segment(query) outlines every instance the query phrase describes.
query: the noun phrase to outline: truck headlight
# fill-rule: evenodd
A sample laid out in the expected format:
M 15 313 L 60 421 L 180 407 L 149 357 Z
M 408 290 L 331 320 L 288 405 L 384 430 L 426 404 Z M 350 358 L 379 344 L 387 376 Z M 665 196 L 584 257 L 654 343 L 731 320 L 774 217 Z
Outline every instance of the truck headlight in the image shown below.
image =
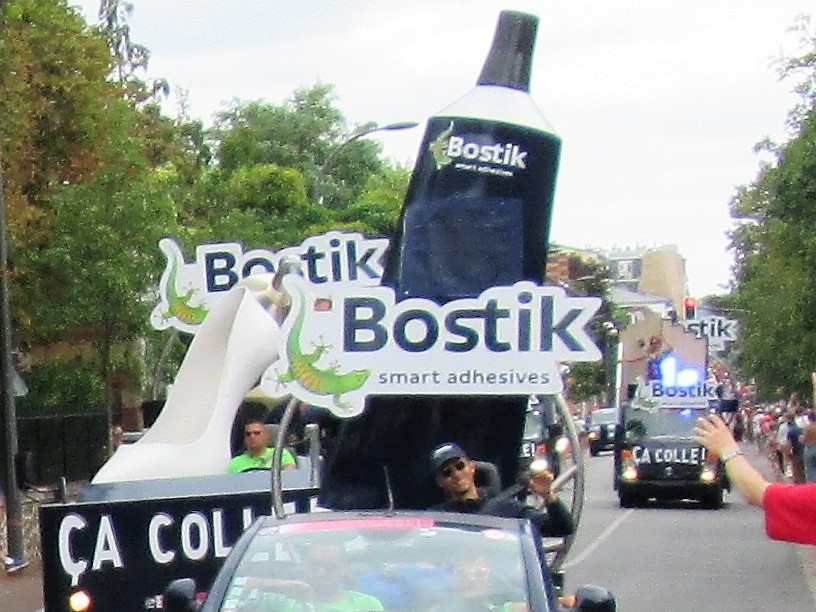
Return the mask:
M 638 471 L 636 465 L 628 465 L 623 468 L 621 472 L 621 476 L 622 480 L 629 481 L 634 481 L 638 479 Z

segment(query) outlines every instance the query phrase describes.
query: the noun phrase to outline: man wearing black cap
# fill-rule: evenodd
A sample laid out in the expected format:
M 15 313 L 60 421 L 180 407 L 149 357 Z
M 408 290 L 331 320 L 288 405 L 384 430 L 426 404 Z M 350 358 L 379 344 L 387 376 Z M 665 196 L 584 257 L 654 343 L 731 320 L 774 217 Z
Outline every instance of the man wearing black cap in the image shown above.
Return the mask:
M 539 510 L 521 502 L 514 497 L 489 497 L 484 490 L 477 487 L 475 480 L 476 465 L 456 443 L 448 442 L 437 447 L 433 450 L 430 457 L 437 484 L 447 498 L 433 509 L 455 512 L 490 514 L 504 517 L 529 518 L 539 529 L 541 535 L 545 537 L 564 537 L 573 533 L 574 527 L 571 516 L 567 508 L 550 489 L 553 478 L 552 473 L 548 471 L 532 476 L 530 482 L 530 490 L 546 501 L 546 510 Z

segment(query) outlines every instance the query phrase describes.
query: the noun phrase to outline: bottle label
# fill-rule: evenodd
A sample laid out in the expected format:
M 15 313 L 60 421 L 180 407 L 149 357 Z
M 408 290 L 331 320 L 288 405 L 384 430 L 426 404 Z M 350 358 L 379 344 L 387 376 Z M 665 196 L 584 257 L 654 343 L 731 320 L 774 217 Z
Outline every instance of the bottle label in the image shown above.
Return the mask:
M 502 176 L 511 177 L 519 170 L 526 170 L 528 152 L 519 145 L 511 142 L 503 143 L 485 144 L 468 140 L 466 136 L 451 136 L 454 124 L 451 120 L 449 127 L 438 136 L 429 146 L 429 150 L 434 157 L 438 169 L 453 164 L 456 169 L 473 171 L 494 174 Z
M 507 126 L 483 120 L 436 118 L 428 127 L 425 150 L 420 152 L 431 156 L 437 171 L 450 169 L 509 178 L 516 177 L 529 169 L 530 164 L 542 160 L 546 166 L 553 154 L 553 144 L 556 148 L 554 152 L 557 160 L 559 140 L 550 134 L 537 134 L 516 126 Z
M 547 244 L 560 141 L 556 135 L 519 125 L 481 119 L 442 116 L 430 119 L 406 198 L 397 249 L 386 276 L 392 279 L 400 297 L 429 297 L 442 301 L 476 295 L 490 286 L 510 285 L 519 280 L 542 281 L 546 266 Z

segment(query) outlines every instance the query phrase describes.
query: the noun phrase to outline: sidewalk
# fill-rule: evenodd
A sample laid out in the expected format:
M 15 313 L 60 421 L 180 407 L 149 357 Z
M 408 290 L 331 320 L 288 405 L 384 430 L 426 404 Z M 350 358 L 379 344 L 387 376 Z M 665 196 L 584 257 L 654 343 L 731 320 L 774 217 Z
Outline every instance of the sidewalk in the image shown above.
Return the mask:
M 10 575 L 0 572 L 0 610 L 11 612 L 35 612 L 43 609 L 42 576 L 42 566 L 39 558 L 31 561 L 30 565 L 17 573 Z

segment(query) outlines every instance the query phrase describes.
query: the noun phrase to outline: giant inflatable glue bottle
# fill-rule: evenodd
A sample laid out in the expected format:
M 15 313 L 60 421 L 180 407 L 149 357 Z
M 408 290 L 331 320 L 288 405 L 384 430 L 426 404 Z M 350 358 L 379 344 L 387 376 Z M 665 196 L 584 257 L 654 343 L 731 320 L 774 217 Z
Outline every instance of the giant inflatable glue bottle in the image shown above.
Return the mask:
M 428 122 L 406 198 L 398 233 L 391 248 L 384 281 L 396 289 L 399 297 L 426 297 L 442 302 L 462 297 L 473 297 L 490 286 L 509 285 L 523 279 L 541 282 L 545 272 L 552 203 L 561 142 L 528 93 L 538 18 L 524 13 L 502 11 L 491 48 L 475 88 L 433 117 Z
M 392 240 L 383 282 L 396 290 L 397 298 L 422 297 L 444 303 L 461 297 L 475 297 L 488 287 L 512 284 L 520 280 L 542 281 L 545 272 L 550 215 L 561 142 L 528 94 L 537 19 L 530 15 L 502 11 L 491 49 L 475 88 L 429 120 L 407 194 L 397 235 Z M 428 458 L 432 448 L 443 441 L 456 441 L 475 458 L 496 462 L 506 487 L 515 479 L 527 401 L 526 396 L 409 396 L 384 396 L 371 398 L 362 417 L 344 423 L 324 465 L 320 504 L 334 509 L 394 507 L 423 508 L 440 501 Z

